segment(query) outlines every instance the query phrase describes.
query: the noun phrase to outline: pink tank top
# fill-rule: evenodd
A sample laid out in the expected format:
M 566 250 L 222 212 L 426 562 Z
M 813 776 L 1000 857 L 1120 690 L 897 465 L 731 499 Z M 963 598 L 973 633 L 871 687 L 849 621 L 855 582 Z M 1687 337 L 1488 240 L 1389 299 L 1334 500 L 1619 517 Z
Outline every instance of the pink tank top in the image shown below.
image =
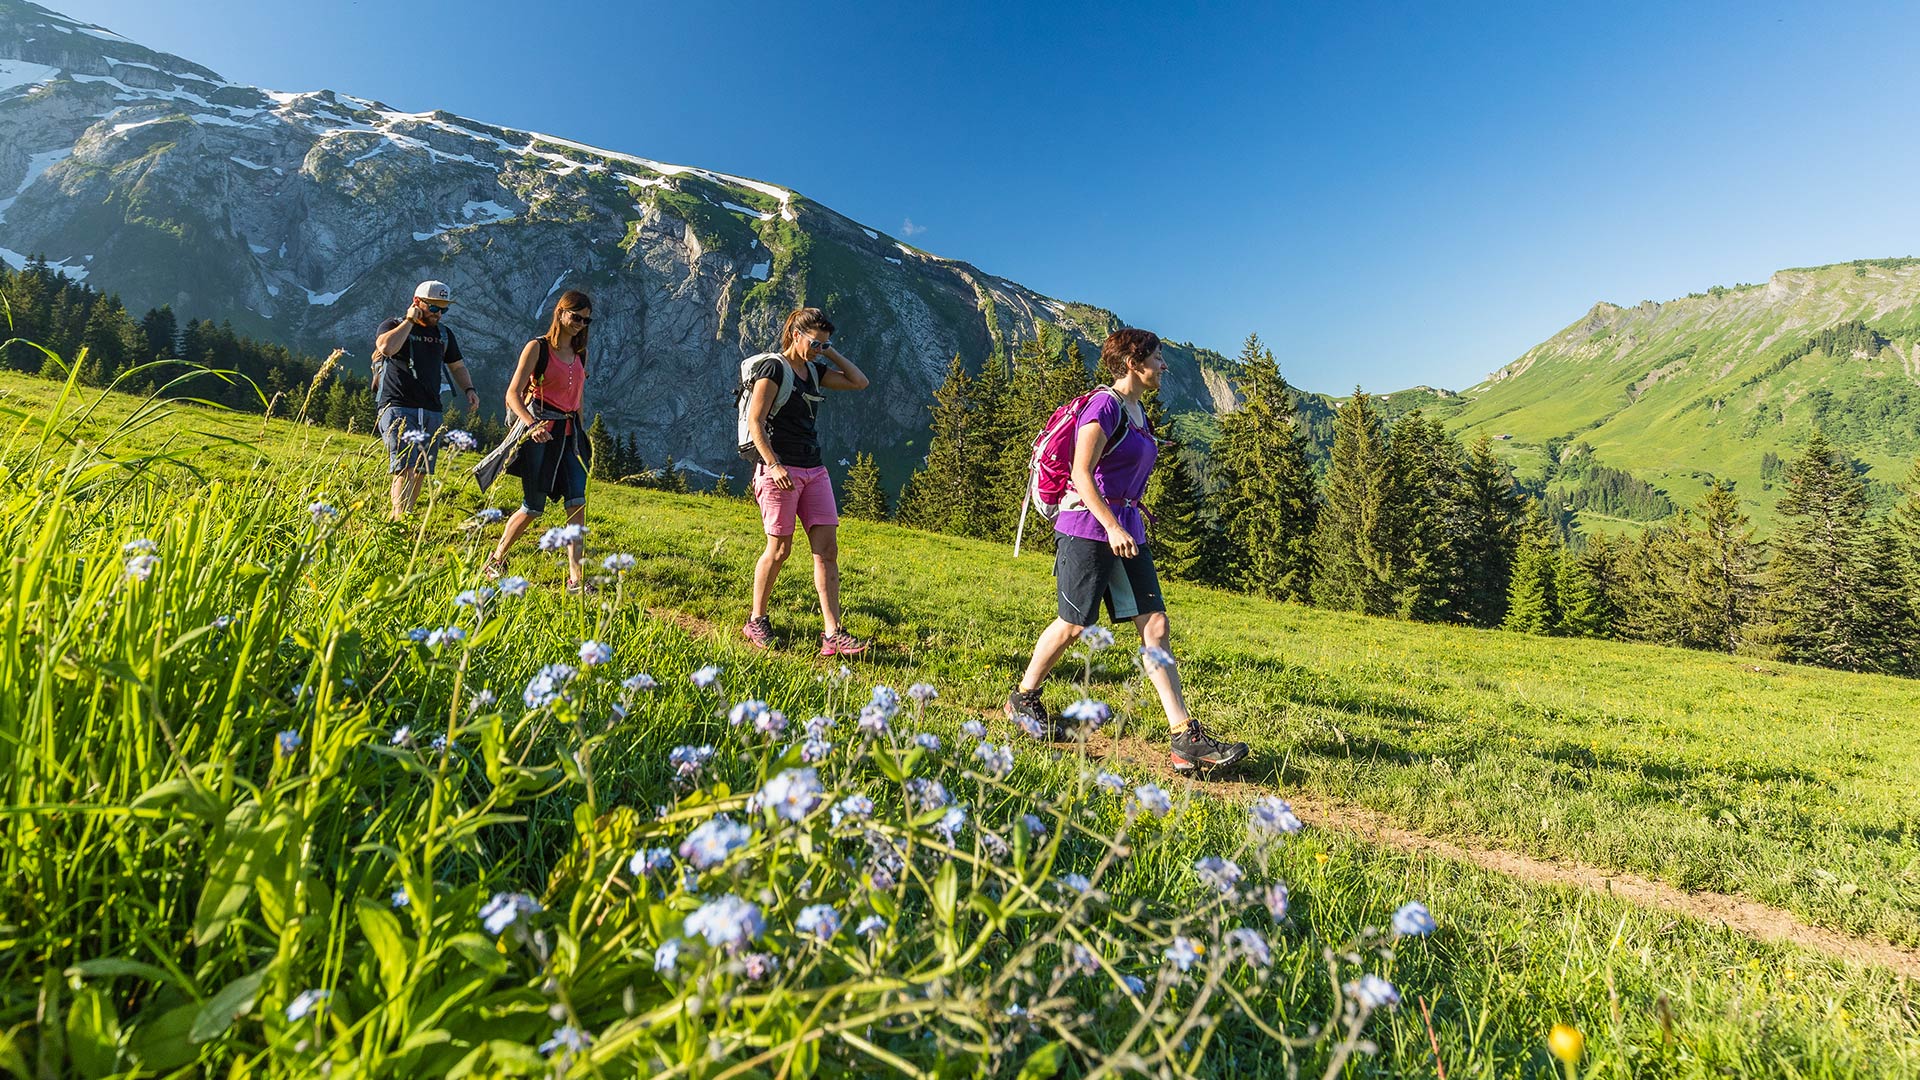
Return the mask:
M 577 355 L 572 361 L 563 361 L 559 351 L 550 351 L 548 364 L 537 390 L 539 398 L 551 409 L 566 412 L 580 411 L 585 377 L 585 365 Z

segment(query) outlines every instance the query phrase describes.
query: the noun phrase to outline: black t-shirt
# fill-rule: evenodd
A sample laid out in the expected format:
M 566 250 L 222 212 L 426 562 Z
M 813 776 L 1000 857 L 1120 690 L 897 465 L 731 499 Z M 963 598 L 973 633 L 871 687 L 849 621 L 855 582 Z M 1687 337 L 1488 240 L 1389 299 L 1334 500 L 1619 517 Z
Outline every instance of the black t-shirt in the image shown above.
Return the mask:
M 376 400 L 377 407 L 395 406 L 438 411 L 442 409 L 441 389 L 442 367 L 462 362 L 464 358 L 451 329 L 443 326 L 430 329 L 414 323 L 406 341 L 395 356 L 385 363 Z M 388 319 L 380 325 L 376 338 L 401 325 L 399 319 Z
M 823 397 L 818 378 L 826 366 L 810 360 L 803 375 L 794 373 L 791 393 L 784 405 L 770 414 L 768 420 L 769 441 L 776 456 L 783 465 L 798 468 L 819 468 L 823 463 L 815 422 L 818 406 Z M 777 392 L 780 376 L 777 365 L 784 365 L 786 360 L 777 357 L 764 360 L 753 371 L 753 386 L 764 380 L 773 380 Z

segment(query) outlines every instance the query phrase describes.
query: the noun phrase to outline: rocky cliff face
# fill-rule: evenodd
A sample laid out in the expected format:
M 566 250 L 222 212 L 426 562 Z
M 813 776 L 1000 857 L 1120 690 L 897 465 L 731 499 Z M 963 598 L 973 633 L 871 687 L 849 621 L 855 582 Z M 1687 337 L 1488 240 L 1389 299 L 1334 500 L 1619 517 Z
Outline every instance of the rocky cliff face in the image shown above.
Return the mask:
M 734 462 L 731 402 L 740 358 L 774 345 L 781 317 L 801 302 L 825 306 L 840 328 L 837 341 L 875 377 L 875 391 L 822 412 L 830 454 L 869 450 L 899 463 L 925 426 L 927 397 L 954 353 L 974 362 L 1050 323 L 1091 341 L 1119 322 L 1110 312 L 1054 300 L 965 264 L 921 251 L 774 184 L 597 149 L 552 136 L 497 127 L 444 112 L 410 113 L 338 92 L 274 93 L 226 82 L 210 70 L 19 0 L 0 0 L 0 255 L 18 266 L 33 254 L 124 298 L 132 310 L 168 303 L 182 316 L 229 318 L 240 331 L 315 350 L 341 344 L 365 362 L 377 322 L 400 312 L 418 280 L 448 281 L 458 304 L 450 319 L 490 399 L 559 290 L 580 287 L 595 298 L 592 403 L 616 430 L 637 432 L 655 460 L 666 453 L 716 470 Z M 1173 410 L 1212 409 L 1232 392 L 1189 348 L 1172 347 L 1167 392 Z

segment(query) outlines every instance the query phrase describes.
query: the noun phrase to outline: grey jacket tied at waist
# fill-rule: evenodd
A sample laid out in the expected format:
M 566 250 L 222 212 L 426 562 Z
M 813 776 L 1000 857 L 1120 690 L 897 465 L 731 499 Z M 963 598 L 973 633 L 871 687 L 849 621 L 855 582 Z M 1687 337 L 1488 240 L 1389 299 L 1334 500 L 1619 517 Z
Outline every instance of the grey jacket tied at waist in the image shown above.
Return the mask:
M 470 470 L 483 494 L 503 471 L 513 464 L 533 430 L 533 426 L 517 416 L 514 424 L 500 444 Z M 556 433 L 548 444 L 532 443 L 535 448 L 548 446 L 557 441 L 578 442 L 582 446 L 576 451 L 585 454 L 586 441 L 577 414 L 550 409 L 543 404 L 535 404 L 529 408 L 538 422 L 556 421 L 556 429 L 562 424 L 566 425 L 564 434 Z

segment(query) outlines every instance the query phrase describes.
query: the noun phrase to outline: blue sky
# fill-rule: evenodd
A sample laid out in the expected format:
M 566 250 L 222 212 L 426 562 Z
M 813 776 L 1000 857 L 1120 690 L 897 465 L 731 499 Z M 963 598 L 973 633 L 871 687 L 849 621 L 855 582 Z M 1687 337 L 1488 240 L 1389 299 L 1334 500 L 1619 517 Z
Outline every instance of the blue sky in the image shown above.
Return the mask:
M 1317 391 L 1470 385 L 1605 299 L 1628 304 L 1764 278 L 1778 268 L 1920 252 L 1920 141 L 1912 138 L 1920 5 L 1567 5 L 1034 3 L 510 3 L 486 0 L 411 9 L 372 0 L 54 0 L 53 7 L 246 82 L 280 90 L 339 89 L 411 110 L 435 109 L 781 183 L 854 218 L 1054 296 L 1106 306 L 1131 323 L 1232 354 L 1251 330 L 1269 341 L 1292 382 Z

